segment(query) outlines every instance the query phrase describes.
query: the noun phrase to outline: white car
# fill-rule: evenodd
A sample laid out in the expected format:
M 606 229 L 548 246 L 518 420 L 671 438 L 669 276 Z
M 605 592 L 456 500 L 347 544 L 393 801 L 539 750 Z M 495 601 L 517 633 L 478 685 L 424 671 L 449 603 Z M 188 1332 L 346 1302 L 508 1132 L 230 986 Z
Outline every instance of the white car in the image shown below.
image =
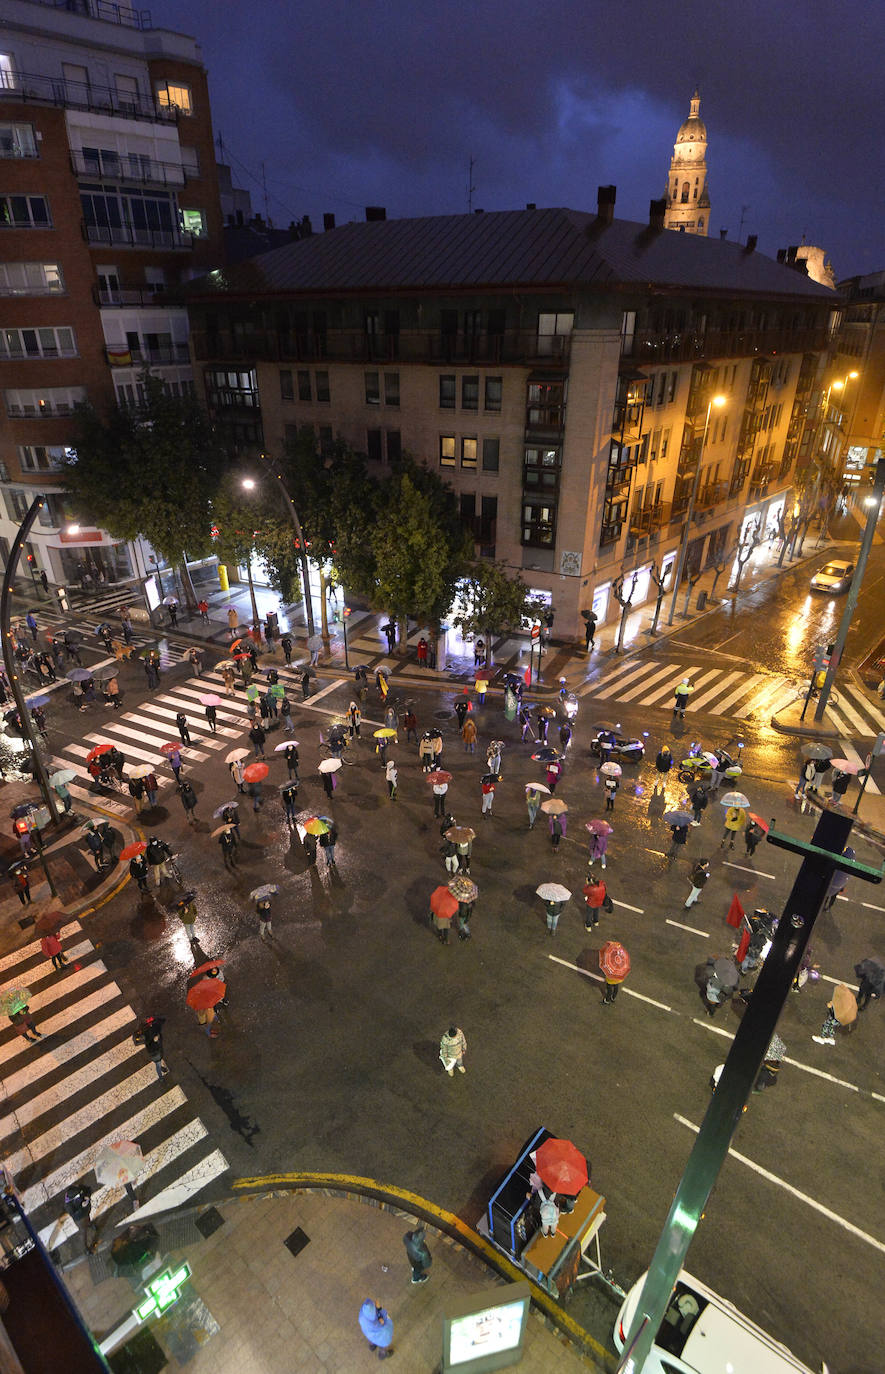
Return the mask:
M 792 1353 L 744 1316 L 732 1305 L 685 1271 L 681 1270 L 654 1345 L 644 1367 L 644 1374 L 813 1374 Z M 645 1279 L 644 1273 L 627 1293 L 618 1315 L 613 1334 L 614 1343 L 619 1353 L 623 1350 Z M 821 1365 L 822 1374 L 827 1374 L 827 1365 Z
M 813 590 L 831 593 L 840 593 L 847 590 L 851 583 L 855 568 L 854 563 L 839 560 L 829 562 L 812 577 L 810 586 Z

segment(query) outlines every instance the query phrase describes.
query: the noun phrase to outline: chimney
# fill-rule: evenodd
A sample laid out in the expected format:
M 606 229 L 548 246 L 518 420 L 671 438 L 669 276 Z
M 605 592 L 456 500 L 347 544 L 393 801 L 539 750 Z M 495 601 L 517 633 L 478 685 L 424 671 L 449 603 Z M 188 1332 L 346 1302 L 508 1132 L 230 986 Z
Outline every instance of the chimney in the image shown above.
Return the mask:
M 535 202 L 526 203 L 526 210 L 536 210 L 537 207 Z
M 786 259 L 786 248 L 777 250 L 776 258 L 779 263 L 784 263 Z
M 665 226 L 664 222 L 667 203 L 666 197 L 650 200 L 649 211 L 649 227 L 655 231 L 663 231 Z
M 744 250 L 746 254 L 751 254 L 755 251 L 759 237 L 755 234 L 753 234 L 748 236 Z
M 367 222 L 386 221 L 386 208 L 382 206 L 367 206 L 365 209 L 365 218 Z
M 335 217 L 334 213 L 324 212 L 323 217 L 323 227 L 325 233 L 335 228 Z
M 727 240 L 728 228 L 721 228 L 719 232 L 721 241 Z
M 597 197 L 597 223 L 605 225 L 612 224 L 616 197 L 616 185 L 598 186 Z

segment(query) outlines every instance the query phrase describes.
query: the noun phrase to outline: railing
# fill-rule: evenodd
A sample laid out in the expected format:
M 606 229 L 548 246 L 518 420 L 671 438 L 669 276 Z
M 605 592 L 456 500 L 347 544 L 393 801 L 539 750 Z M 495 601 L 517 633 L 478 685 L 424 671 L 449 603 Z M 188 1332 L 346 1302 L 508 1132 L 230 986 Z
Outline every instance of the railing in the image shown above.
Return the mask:
M 826 325 L 778 329 L 733 331 L 710 329 L 702 334 L 687 332 L 667 334 L 645 331 L 636 333 L 630 354 L 639 364 L 760 355 L 769 355 L 774 351 L 780 353 L 824 350 L 827 343 Z
M 723 480 L 701 487 L 696 496 L 696 509 L 701 510 L 708 509 L 716 505 L 725 497 L 727 485 Z
M 83 223 L 82 228 L 83 237 L 91 244 L 122 246 L 127 247 L 167 249 L 189 249 L 192 244 L 192 235 L 188 232 L 175 229 L 159 229 L 141 228 L 131 225 L 110 226 L 90 225 Z
M 617 541 L 622 531 L 623 525 L 623 520 L 611 522 L 603 522 L 600 532 L 600 547 Z
M 664 524 L 669 523 L 671 516 L 671 508 L 669 503 L 661 503 L 657 505 L 643 508 L 632 513 L 630 517 L 629 526 L 630 533 L 637 536 L 649 534 L 661 528 Z
M 164 296 L 166 286 L 154 290 L 149 288 L 125 288 L 105 289 L 94 285 L 93 296 L 95 304 L 101 307 L 142 307 L 167 306 Z
M 69 80 L 64 77 L 18 71 L 7 75 L 5 84 L 0 85 L 0 97 L 23 102 L 34 101 L 126 118 L 137 118 L 168 123 L 177 122 L 179 112 L 176 106 L 160 106 L 151 98 L 118 92 L 116 88 Z
M 117 367 L 144 364 L 178 364 L 191 362 L 187 343 L 173 343 L 168 345 L 153 347 L 143 346 L 137 349 L 129 349 L 124 346 L 118 348 L 108 347 L 104 350 L 109 364 Z
M 86 156 L 82 150 L 71 150 L 71 166 L 77 176 L 151 185 L 183 187 L 187 179 L 187 170 L 181 164 L 160 162 L 134 154 L 108 155 L 100 154 L 98 159 Z
M 534 331 L 512 330 L 499 334 L 446 335 L 431 330 L 410 330 L 388 335 L 367 335 L 361 330 L 330 330 L 325 333 L 281 333 L 256 327 L 235 336 L 230 330 L 209 331 L 196 329 L 193 334 L 195 353 L 200 361 L 333 361 L 354 362 L 395 361 L 452 364 L 543 363 L 547 367 L 564 365 L 568 358 L 570 339 L 566 336 L 538 336 Z
M 152 30 L 152 18 L 150 9 L 137 10 L 129 6 L 112 3 L 108 0 L 31 0 L 32 3 L 39 3 L 51 8 L 62 9 L 86 17 L 144 30 Z

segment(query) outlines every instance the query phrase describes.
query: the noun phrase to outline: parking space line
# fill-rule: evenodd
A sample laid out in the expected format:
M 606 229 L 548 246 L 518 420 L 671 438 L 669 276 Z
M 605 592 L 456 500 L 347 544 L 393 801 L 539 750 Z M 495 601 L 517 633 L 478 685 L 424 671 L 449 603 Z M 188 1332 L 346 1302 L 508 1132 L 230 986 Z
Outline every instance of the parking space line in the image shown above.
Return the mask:
M 836 1085 L 866 1096 L 866 1090 L 862 1089 L 857 1085 L 837 1077 L 822 1070 L 785 1056 L 782 1062 L 815 1076 L 826 1080 Z M 734 1035 L 726 1030 L 714 1026 L 697 1018 L 692 1018 L 694 1024 L 730 1040 L 734 1040 Z M 868 1095 L 875 1097 L 877 1095 L 872 1093 Z
M 691 927 L 670 918 L 666 918 L 664 922 L 704 938 L 709 938 L 709 934 L 696 928 Z
M 732 861 L 725 861 L 723 866 L 727 866 L 745 872 L 750 873 L 758 877 L 774 880 L 776 876 L 769 873 L 760 871 Z
M 860 1228 L 781 1178 L 732 1148 L 728 1148 L 728 1154 L 770 1182 L 781 1188 L 848 1232 L 862 1240 L 875 1249 L 885 1253 L 885 1244 Z M 700 1128 L 679 1114 L 674 1113 L 674 1120 L 697 1134 Z

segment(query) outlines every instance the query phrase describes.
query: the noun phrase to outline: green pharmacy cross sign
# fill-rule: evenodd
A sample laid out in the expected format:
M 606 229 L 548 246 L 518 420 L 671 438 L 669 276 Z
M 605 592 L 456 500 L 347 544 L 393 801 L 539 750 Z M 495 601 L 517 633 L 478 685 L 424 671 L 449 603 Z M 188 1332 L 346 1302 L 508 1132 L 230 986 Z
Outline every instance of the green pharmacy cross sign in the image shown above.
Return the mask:
M 170 1269 L 158 1276 L 146 1286 L 147 1297 L 134 1311 L 134 1315 L 140 1323 L 151 1317 L 160 1315 L 179 1299 L 181 1289 L 192 1273 L 189 1266 L 185 1261 L 174 1273 Z

